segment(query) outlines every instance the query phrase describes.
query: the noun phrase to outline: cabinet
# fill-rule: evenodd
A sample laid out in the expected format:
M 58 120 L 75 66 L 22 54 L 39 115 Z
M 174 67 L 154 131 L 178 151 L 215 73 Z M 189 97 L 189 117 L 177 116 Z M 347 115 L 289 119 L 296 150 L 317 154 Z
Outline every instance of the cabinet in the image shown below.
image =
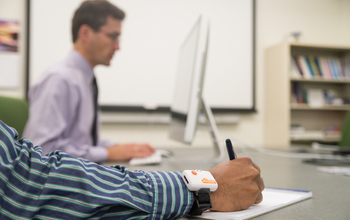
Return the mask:
M 265 114 L 264 130 L 265 146 L 272 148 L 289 148 L 292 144 L 299 143 L 311 143 L 312 141 L 333 142 L 339 142 L 341 135 L 341 130 L 349 107 L 350 93 L 350 67 L 349 62 L 350 58 L 350 46 L 343 46 L 321 45 L 294 43 L 285 43 L 268 48 L 265 52 L 265 103 L 264 116 Z M 292 70 L 293 59 L 299 57 L 315 57 L 320 58 L 333 59 L 340 65 L 342 69 L 338 69 L 342 75 L 326 77 L 325 73 L 319 73 L 312 76 L 302 74 L 298 76 Z M 322 104 L 318 103 L 320 95 L 323 97 Z M 333 95 L 331 98 L 329 94 Z

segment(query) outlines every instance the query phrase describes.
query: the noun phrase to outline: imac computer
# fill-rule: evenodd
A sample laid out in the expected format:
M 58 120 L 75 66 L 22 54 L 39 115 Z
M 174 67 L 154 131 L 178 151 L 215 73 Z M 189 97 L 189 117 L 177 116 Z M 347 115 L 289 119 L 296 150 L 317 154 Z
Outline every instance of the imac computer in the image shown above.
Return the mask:
M 224 148 L 220 142 L 219 133 L 211 110 L 203 96 L 203 86 L 208 49 L 209 37 L 209 16 L 201 15 L 191 30 L 189 34 L 181 46 L 178 63 L 175 89 L 171 109 L 170 138 L 187 144 L 191 144 L 195 136 L 198 123 L 199 114 L 204 113 L 209 124 L 211 136 L 217 153 L 217 157 L 213 158 L 215 163 L 223 160 L 225 155 Z

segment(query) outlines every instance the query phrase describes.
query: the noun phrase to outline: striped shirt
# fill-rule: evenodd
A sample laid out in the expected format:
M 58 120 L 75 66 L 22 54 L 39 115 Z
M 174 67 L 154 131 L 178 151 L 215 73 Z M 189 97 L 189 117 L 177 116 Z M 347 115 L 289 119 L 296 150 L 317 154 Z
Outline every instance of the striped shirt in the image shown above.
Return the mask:
M 0 121 L 0 219 L 135 219 L 176 219 L 188 213 L 192 205 L 193 195 L 183 183 L 180 172 L 156 172 L 130 171 L 125 167 L 116 165 L 112 167 L 102 166 L 83 159 L 77 159 L 59 150 L 42 157 L 41 148 L 32 144 L 28 139 L 18 139 L 17 131 Z

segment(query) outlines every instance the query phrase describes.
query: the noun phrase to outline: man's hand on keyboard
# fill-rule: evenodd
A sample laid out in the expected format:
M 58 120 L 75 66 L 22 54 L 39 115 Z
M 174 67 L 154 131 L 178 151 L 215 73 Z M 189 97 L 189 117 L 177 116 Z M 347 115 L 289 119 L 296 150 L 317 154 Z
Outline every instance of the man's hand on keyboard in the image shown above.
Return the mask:
M 143 158 L 134 158 L 129 161 L 129 165 L 135 166 L 138 165 L 147 165 L 160 164 L 162 160 L 162 158 L 161 151 L 157 150 L 156 151 L 156 152 L 150 156 Z
M 115 145 L 111 147 L 106 148 L 108 153 L 108 161 L 125 160 L 129 160 L 133 158 L 142 158 L 147 157 L 151 155 L 155 152 L 154 148 L 148 144 L 122 144 L 120 145 Z

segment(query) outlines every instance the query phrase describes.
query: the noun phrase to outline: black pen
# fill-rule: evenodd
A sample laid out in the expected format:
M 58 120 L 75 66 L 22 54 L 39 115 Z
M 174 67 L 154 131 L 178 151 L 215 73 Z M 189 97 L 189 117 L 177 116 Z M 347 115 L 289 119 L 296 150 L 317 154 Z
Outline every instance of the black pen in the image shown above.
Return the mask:
M 230 139 L 226 139 L 226 147 L 228 152 L 229 158 L 230 160 L 234 160 L 236 158 L 232 144 Z

